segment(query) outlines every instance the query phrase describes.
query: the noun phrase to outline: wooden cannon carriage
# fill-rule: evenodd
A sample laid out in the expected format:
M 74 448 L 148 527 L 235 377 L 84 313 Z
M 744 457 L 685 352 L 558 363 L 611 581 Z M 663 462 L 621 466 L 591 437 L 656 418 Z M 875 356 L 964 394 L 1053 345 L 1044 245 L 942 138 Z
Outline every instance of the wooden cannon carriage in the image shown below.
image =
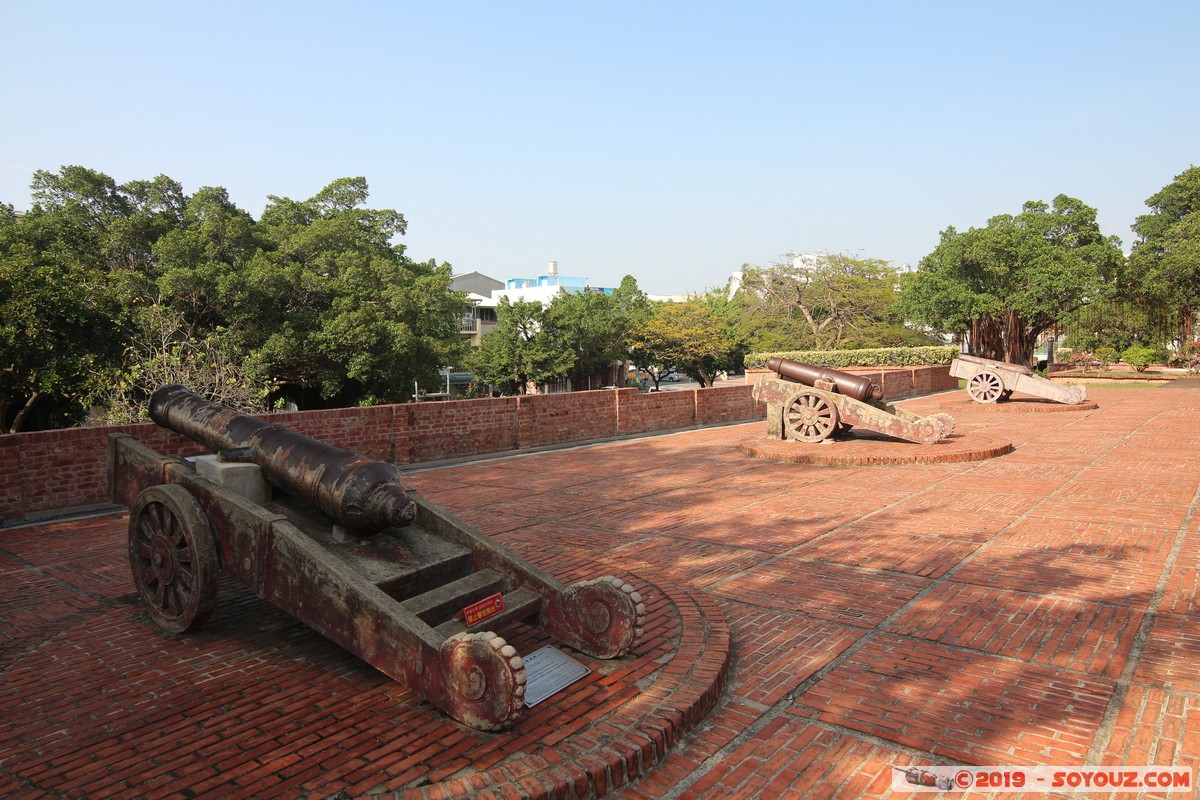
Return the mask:
M 488 730 L 510 726 L 522 709 L 527 681 L 522 657 L 494 631 L 518 621 L 541 626 L 550 636 L 588 655 L 608 659 L 631 652 L 643 632 L 645 608 L 634 587 L 610 576 L 567 586 L 399 483 L 396 467 L 344 451 L 201 398 L 181 386 L 167 386 L 153 394 L 150 415 L 159 424 L 185 434 L 216 453 L 192 461 L 160 455 L 126 435 L 113 434 L 108 442 L 109 497 L 129 508 L 129 555 L 134 582 L 148 616 L 167 632 L 181 633 L 200 625 L 214 609 L 221 570 L 472 728 Z
M 767 403 L 768 438 L 817 443 L 845 433 L 855 426 L 920 444 L 933 444 L 950 435 L 955 427 L 954 417 L 943 413 L 923 417 L 883 401 L 881 387 L 866 377 L 780 358 L 771 358 L 767 366 L 781 377 L 759 377 L 753 391 L 754 400 Z
M 1030 367 L 963 354 L 954 359 L 950 368 L 950 376 L 967 380 L 966 391 L 975 403 L 990 404 L 1008 400 L 1014 392 L 1021 392 L 1064 404 L 1073 405 L 1081 403 L 1086 399 L 1087 389 L 1082 385 L 1067 386 L 1055 383 L 1037 374 Z

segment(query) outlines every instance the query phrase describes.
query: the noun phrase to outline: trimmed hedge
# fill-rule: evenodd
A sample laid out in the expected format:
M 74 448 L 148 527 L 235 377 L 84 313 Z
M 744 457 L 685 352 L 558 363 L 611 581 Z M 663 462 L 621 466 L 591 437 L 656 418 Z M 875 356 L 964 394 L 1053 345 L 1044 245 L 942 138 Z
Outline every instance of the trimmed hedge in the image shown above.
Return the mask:
M 950 364 L 962 351 L 956 346 L 923 346 L 919 347 L 906 347 L 827 351 L 801 351 L 754 353 L 748 354 L 744 362 L 747 369 L 766 369 L 767 361 L 774 356 L 815 365 L 835 368 L 852 367 L 910 366 Z

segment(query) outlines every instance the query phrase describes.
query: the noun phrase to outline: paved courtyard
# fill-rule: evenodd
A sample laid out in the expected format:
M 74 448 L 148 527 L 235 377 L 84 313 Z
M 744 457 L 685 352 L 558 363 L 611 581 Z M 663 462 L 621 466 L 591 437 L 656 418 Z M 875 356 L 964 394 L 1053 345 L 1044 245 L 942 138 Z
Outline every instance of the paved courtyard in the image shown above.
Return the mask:
M 762 434 L 764 423 L 701 430 L 413 471 L 411 486 L 568 582 L 611 572 L 641 586 L 650 609 L 646 637 L 637 653 L 615 664 L 587 662 L 594 672 L 502 734 L 481 734 L 458 726 L 399 686 L 238 586 L 223 581 L 218 609 L 204 630 L 182 638 L 161 634 L 139 612 L 125 557 L 125 516 L 117 514 L 0 530 L 0 797 L 572 797 L 598 791 L 625 798 L 890 797 L 895 765 L 1174 765 L 1196 773 L 1200 750 L 1200 388 L 1091 388 L 1096 409 L 1058 413 L 972 408 L 956 393 L 907 401 L 912 411 L 954 413 L 958 432 L 1011 443 L 1013 452 L 977 462 L 820 467 L 749 458 L 738 445 Z M 524 653 L 544 643 L 535 630 L 518 630 L 508 639 Z

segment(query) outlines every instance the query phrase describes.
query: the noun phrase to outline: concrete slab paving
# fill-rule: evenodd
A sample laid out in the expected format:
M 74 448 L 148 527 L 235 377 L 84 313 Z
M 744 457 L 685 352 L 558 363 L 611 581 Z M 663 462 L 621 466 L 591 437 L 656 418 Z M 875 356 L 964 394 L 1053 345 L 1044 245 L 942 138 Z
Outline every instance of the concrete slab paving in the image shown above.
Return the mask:
M 1092 387 L 1093 408 L 1069 413 L 978 411 L 947 394 L 904 403 L 919 414 L 955 405 L 956 435 L 1013 443 L 1012 452 L 982 461 L 834 466 L 766 461 L 747 456 L 739 446 L 762 436 L 763 423 L 693 431 L 416 471 L 405 477 L 414 487 L 565 581 L 612 572 L 642 585 L 651 599 L 647 638 L 636 654 L 615 664 L 591 663 L 593 675 L 532 712 L 506 734 L 480 734 L 457 725 L 360 661 L 239 587 L 223 582 L 217 611 L 204 630 L 182 637 L 163 635 L 139 611 L 126 564 L 123 514 L 0 530 L 0 796 L 9 797 L 620 797 L 632 798 L 891 797 L 895 766 L 1164 765 L 1196 775 L 1200 752 L 1200 388 Z M 523 653 L 544 642 L 527 628 L 510 637 Z

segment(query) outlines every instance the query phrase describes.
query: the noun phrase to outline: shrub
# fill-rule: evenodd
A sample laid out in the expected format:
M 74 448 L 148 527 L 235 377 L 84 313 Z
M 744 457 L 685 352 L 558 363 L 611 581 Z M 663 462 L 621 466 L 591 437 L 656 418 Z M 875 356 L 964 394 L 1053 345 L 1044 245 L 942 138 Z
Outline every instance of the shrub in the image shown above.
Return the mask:
M 1140 344 L 1134 344 L 1124 350 L 1121 354 L 1122 360 L 1131 365 L 1138 372 L 1143 372 L 1151 364 L 1155 362 L 1158 353 L 1153 349 Z
M 1115 348 L 1107 346 L 1103 346 L 1096 349 L 1094 356 L 1100 363 L 1101 369 L 1107 369 L 1117 357 L 1117 352 Z
M 960 348 L 953 346 L 921 346 L 915 347 L 877 348 L 853 350 L 819 351 L 790 351 L 755 353 L 748 354 L 744 362 L 747 369 L 765 369 L 769 358 L 779 357 L 815 365 L 836 368 L 855 367 L 902 366 L 919 366 L 951 363 L 960 353 Z

